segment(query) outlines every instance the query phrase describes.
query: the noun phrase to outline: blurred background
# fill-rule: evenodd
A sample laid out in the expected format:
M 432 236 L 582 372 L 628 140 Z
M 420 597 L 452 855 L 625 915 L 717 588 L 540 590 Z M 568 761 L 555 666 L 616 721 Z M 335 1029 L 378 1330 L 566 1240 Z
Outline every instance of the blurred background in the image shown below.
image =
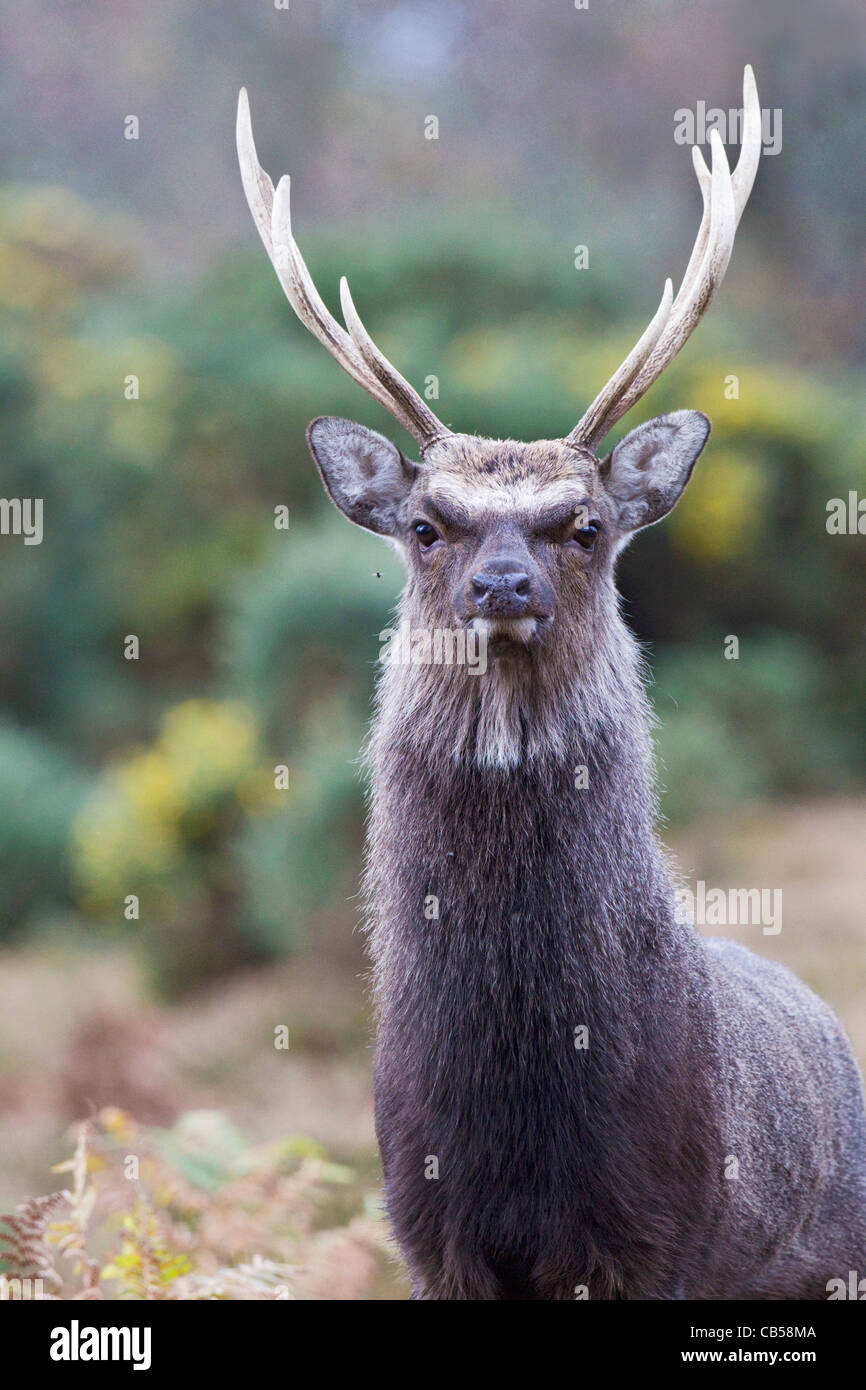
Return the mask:
M 269 0 L 118 6 L 103 0 L 49 0 L 5 18 L 0 69 L 0 494 L 44 499 L 44 542 L 0 539 L 0 1210 L 62 1184 L 47 1171 L 67 1153 L 69 1123 L 89 1118 L 88 1159 L 79 1133 L 78 1198 L 133 1143 L 149 1155 L 149 1186 L 131 1215 L 106 1186 L 92 1221 L 99 1258 L 123 1235 L 126 1253 L 105 1268 L 121 1290 L 155 1221 L 168 1251 L 156 1282 L 192 1298 L 204 1278 L 256 1269 L 303 1297 L 403 1297 L 406 1282 L 382 1235 L 371 1099 L 371 1037 L 356 900 L 364 800 L 359 760 L 380 641 L 401 580 L 391 553 L 329 509 L 305 447 L 304 426 L 317 413 L 348 414 L 415 448 L 305 332 L 284 300 L 244 204 L 233 144 L 237 87 L 249 86 L 260 159 L 273 175 L 292 173 L 294 230 L 325 300 L 335 309 L 341 272 L 382 349 L 416 385 L 438 378 L 437 413 L 457 430 L 530 439 L 566 433 L 651 318 L 665 275 L 683 275 L 701 208 L 688 150 L 673 140 L 678 108 L 740 107 L 743 63 L 753 63 L 763 107 L 782 110 L 782 150 L 762 161 L 725 285 L 700 331 L 627 423 L 687 405 L 712 416 L 713 439 L 676 514 L 635 541 L 621 568 L 627 616 L 648 647 L 667 838 L 691 882 L 783 889 L 783 932 L 737 929 L 747 944 L 790 963 L 839 1010 L 866 1062 L 864 537 L 827 534 L 827 501 L 866 493 L 866 257 L 863 246 L 866 11 L 854 0 L 795 9 L 776 0 L 537 3 Z M 274 790 L 274 766 L 289 768 L 288 791 Z M 739 637 L 739 659 L 724 659 L 727 636 Z

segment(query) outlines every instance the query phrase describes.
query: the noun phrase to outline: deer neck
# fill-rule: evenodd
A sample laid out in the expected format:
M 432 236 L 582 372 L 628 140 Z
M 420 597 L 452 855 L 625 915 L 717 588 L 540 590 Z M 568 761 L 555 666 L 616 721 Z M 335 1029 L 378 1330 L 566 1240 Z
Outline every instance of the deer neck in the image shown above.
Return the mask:
M 619 619 L 609 626 L 610 640 L 587 643 L 591 658 L 563 680 L 562 660 L 495 670 L 474 678 L 464 671 L 405 666 L 385 669 L 369 751 L 373 788 L 369 845 L 368 891 L 373 917 L 372 947 L 384 1006 L 434 960 L 444 969 L 439 986 L 457 993 L 462 980 L 472 989 L 485 979 L 529 992 L 564 979 L 612 992 L 627 986 L 633 964 L 642 969 L 647 947 L 670 925 L 672 882 L 653 827 L 655 806 L 647 710 L 636 647 Z

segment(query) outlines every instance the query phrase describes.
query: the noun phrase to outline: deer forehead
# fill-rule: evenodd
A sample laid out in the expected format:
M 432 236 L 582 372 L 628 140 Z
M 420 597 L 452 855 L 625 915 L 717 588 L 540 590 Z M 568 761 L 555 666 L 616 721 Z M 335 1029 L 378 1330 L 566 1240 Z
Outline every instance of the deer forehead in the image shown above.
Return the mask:
M 555 440 L 532 442 L 488 440 L 455 436 L 429 450 L 420 486 L 432 497 L 472 514 L 531 512 L 577 502 L 594 489 L 598 474 L 598 462 L 592 455 L 574 450 Z

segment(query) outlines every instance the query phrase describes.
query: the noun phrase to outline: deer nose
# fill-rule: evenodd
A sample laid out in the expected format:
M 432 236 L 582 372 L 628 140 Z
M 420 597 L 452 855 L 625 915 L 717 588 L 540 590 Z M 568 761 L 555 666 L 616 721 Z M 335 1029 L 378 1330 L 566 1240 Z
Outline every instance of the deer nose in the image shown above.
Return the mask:
M 483 613 L 504 616 L 520 616 L 525 610 L 529 601 L 531 589 L 531 576 L 519 569 L 501 568 L 491 565 L 471 577 L 470 586 L 479 610 Z

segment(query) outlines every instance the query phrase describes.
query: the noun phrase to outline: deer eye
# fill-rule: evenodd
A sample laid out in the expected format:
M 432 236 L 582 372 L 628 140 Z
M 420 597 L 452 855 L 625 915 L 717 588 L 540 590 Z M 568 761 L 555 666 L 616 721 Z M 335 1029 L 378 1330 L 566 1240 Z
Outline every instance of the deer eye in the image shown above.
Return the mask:
M 584 549 L 590 551 L 594 548 L 600 529 L 598 524 L 594 523 L 590 523 L 586 526 L 578 529 L 573 533 L 573 539 Z
M 428 549 L 433 543 L 441 538 L 435 528 L 428 522 L 419 520 L 413 523 L 413 530 L 422 549 Z

